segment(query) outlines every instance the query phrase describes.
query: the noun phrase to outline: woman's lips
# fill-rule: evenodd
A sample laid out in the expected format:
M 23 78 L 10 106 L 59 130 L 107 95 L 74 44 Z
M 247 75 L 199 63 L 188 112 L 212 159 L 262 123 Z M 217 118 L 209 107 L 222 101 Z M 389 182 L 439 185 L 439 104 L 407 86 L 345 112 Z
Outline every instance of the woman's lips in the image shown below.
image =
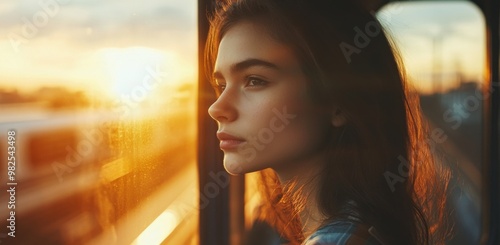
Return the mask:
M 238 148 L 239 145 L 245 142 L 245 140 L 224 132 L 218 132 L 217 135 L 217 137 L 220 141 L 220 148 L 223 150 L 230 150 Z

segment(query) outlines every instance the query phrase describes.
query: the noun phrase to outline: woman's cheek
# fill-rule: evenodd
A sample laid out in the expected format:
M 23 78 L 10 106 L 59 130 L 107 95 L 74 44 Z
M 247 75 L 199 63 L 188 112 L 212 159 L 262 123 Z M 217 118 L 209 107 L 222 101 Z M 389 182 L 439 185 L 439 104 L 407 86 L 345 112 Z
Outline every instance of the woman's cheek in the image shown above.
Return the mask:
M 318 129 L 320 132 L 324 124 L 319 122 L 317 116 L 311 114 L 313 108 L 306 94 L 295 86 L 293 89 L 277 91 L 276 90 L 271 93 L 260 93 L 247 98 L 245 106 L 240 107 L 240 119 L 249 123 L 245 123 L 245 137 L 247 142 L 243 145 L 235 152 L 228 152 L 224 157 L 224 166 L 229 173 L 238 174 L 246 173 L 284 164 L 311 152 L 311 148 L 318 145 Z
M 296 119 L 298 115 L 290 112 L 287 104 L 281 103 L 277 103 L 271 104 L 269 102 L 265 108 L 261 107 L 254 112 L 248 114 L 249 118 L 244 121 L 251 122 L 245 129 L 247 134 L 245 135 L 246 143 L 242 145 L 235 152 L 227 152 L 224 156 L 224 166 L 229 173 L 238 174 L 261 170 L 266 168 L 273 167 L 274 163 L 292 153 L 287 150 L 288 146 L 283 144 L 290 144 L 294 139 L 293 135 L 287 135 L 294 132 L 288 129 Z
M 311 155 L 323 149 L 328 140 L 331 127 L 329 116 L 318 112 L 317 107 L 306 96 L 296 96 L 297 100 L 287 101 L 282 104 L 283 108 L 280 114 L 280 118 L 286 118 L 282 125 L 283 127 L 282 131 L 274 133 L 274 138 L 270 145 L 272 146 L 269 153 L 276 156 L 275 161 L 291 161 Z
M 287 164 L 287 162 L 292 161 L 313 151 L 314 147 L 318 145 L 318 138 L 319 134 L 312 131 L 317 131 L 317 129 L 312 128 L 302 119 L 300 113 L 290 113 L 285 106 L 275 118 L 272 122 L 273 126 L 261 131 L 261 132 L 257 138 L 258 142 L 258 147 L 253 148 L 256 153 L 253 164 L 257 166 L 266 165 L 265 167 L 273 167 L 277 165 Z

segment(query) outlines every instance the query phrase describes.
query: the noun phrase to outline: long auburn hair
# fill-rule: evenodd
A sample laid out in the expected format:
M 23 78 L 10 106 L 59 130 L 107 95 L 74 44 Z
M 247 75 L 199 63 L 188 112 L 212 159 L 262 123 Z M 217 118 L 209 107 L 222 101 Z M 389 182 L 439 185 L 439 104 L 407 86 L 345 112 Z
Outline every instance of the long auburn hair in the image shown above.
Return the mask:
M 352 217 L 374 226 L 388 244 L 442 244 L 449 235 L 445 211 L 447 185 L 450 172 L 435 159 L 427 143 L 427 127 L 421 116 L 418 99 L 405 82 L 403 68 L 395 50 L 376 18 L 353 0 L 240 0 L 220 2 L 217 11 L 213 14 L 205 51 L 206 71 L 213 70 L 221 39 L 228 30 L 240 21 L 250 21 L 263 26 L 274 39 L 292 48 L 310 82 L 310 93 L 317 101 L 319 106 L 337 106 L 347 118 L 346 124 L 332 131 L 329 149 L 330 161 L 324 165 L 316 184 L 318 207 L 326 218 L 325 223 L 335 219 L 348 219 Z M 262 195 L 264 199 L 260 217 L 272 225 L 293 244 L 300 244 L 304 239 L 298 214 L 305 202 L 296 198 L 296 188 L 280 184 L 274 171 L 264 170 L 262 174 Z M 361 44 L 359 35 L 359 31 L 366 35 Z

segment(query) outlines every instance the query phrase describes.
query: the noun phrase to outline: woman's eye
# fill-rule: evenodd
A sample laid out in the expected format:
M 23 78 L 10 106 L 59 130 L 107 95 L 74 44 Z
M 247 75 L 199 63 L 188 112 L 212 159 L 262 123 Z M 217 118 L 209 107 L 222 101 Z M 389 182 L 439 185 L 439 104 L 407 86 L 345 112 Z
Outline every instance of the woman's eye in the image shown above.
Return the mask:
M 218 84 L 217 87 L 218 90 L 222 92 L 223 91 L 225 90 L 226 86 L 225 84 Z
M 256 86 L 263 86 L 267 84 L 268 82 L 261 79 L 251 77 L 247 79 L 247 86 L 255 87 Z
M 213 87 L 216 92 L 220 93 L 225 90 L 226 86 L 226 84 L 222 83 L 220 83 L 216 81 L 216 82 L 213 83 Z

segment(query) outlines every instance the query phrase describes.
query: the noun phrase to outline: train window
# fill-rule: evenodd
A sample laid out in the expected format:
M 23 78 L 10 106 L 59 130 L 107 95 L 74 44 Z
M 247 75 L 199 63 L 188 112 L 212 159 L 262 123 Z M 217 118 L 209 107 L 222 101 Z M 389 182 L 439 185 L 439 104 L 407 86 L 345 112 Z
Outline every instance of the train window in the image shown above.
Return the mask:
M 430 125 L 431 132 L 437 132 L 441 135 L 438 141 L 428 142 L 436 156 L 443 164 L 451 169 L 452 178 L 449 187 L 448 204 L 454 225 L 453 237 L 448 244 L 479 244 L 482 231 L 482 217 L 483 213 L 481 199 L 483 189 L 482 182 L 482 165 L 484 160 L 482 131 L 483 125 L 483 104 L 491 95 L 486 78 L 486 28 L 483 16 L 479 8 L 470 2 L 460 1 L 440 2 L 397 2 L 386 5 L 376 15 L 394 39 L 407 72 L 407 79 L 418 91 L 423 112 Z
M 196 169 L 197 52 L 197 4 L 196 0 L 96 1 L 38 0 L 2 1 L 0 5 L 0 153 L 0 171 L 3 195 L 0 201 L 0 244 L 196 244 L 198 231 L 198 193 Z

